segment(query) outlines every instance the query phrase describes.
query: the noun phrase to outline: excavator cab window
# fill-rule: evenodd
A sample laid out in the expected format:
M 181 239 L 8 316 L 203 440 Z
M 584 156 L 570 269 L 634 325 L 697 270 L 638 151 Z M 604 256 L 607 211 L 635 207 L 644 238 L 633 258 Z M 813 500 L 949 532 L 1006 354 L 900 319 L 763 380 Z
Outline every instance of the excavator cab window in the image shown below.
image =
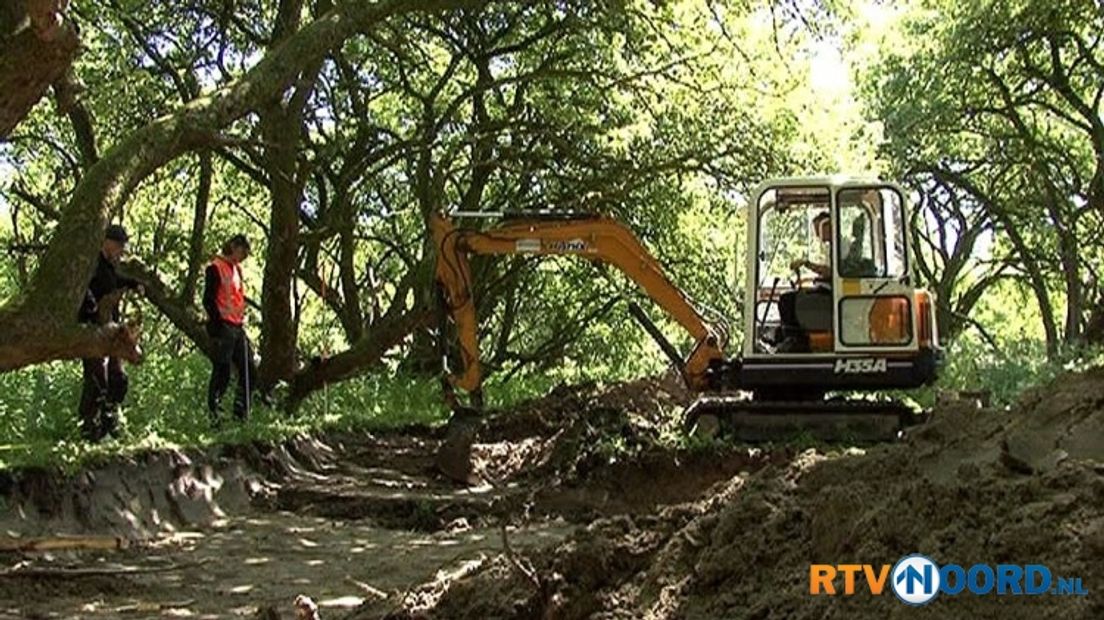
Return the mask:
M 890 278 L 903 276 L 906 272 L 904 228 L 901 197 L 895 190 L 888 188 L 848 188 L 840 191 L 838 195 L 839 206 L 837 239 L 840 260 L 838 266 L 839 275 L 844 278 Z
M 768 190 L 761 198 L 758 211 L 759 218 L 758 261 L 758 281 L 760 288 L 773 288 L 775 279 L 779 280 L 779 286 L 791 286 L 813 280 L 816 272 L 799 273 L 794 268 L 795 263 L 806 262 L 825 265 L 830 264 L 830 234 L 826 239 L 820 234 L 825 229 L 823 220 L 830 218 L 828 188 L 788 188 L 784 190 Z M 826 230 L 832 230 L 829 223 Z
M 833 302 L 831 295 L 831 221 L 830 196 L 828 187 L 776 187 L 763 193 L 757 208 L 758 220 L 755 333 L 756 351 L 770 353 L 796 353 L 831 348 Z

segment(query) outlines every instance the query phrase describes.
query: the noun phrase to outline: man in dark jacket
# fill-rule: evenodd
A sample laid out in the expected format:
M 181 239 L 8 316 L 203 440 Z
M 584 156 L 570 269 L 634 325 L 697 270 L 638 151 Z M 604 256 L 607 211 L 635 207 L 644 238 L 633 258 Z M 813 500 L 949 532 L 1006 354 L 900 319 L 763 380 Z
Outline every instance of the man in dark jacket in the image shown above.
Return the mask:
M 118 430 L 118 411 L 128 391 L 128 380 L 119 358 L 113 357 L 83 358 L 83 385 L 79 407 L 82 437 L 91 441 L 99 441 L 108 435 L 115 435 Z M 124 290 L 141 288 L 139 282 L 116 273 L 116 265 L 125 251 L 129 236 L 123 226 L 111 225 L 107 229 L 96 267 L 78 314 L 79 322 L 89 324 L 102 324 L 119 321 L 118 303 Z
M 234 404 L 234 414 L 240 420 L 247 419 L 250 408 L 251 391 L 255 390 L 256 367 L 253 361 L 253 352 L 244 329 L 246 304 L 241 264 L 250 254 L 250 245 L 245 236 L 240 234 L 232 237 L 224 244 L 221 254 L 213 258 L 206 270 L 203 303 L 208 319 L 207 330 L 213 344 L 213 365 L 208 394 L 208 405 L 213 426 L 220 425 L 220 404 L 229 384 L 232 368 L 237 370 L 237 386 Z

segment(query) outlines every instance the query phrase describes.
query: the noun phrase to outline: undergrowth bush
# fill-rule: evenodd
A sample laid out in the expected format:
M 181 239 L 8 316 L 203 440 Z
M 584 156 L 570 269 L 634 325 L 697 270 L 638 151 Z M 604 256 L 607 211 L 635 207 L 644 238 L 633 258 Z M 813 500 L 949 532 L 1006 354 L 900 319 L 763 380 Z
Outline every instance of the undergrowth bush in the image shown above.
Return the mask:
M 412 377 L 389 369 L 324 388 L 307 399 L 295 414 L 256 405 L 249 421 L 241 425 L 227 418 L 220 431 L 211 429 L 204 400 L 211 365 L 202 355 L 194 354 L 181 357 L 155 355 L 139 366 L 127 366 L 131 387 L 123 410 L 124 436 L 93 446 L 80 439 L 76 409 L 81 383 L 79 362 L 55 362 L 0 375 L 0 468 L 34 465 L 54 465 L 72 469 L 101 456 L 149 449 L 277 440 L 299 433 L 382 429 L 411 424 L 442 424 L 450 415 L 443 402 L 437 377 Z M 1104 353 L 1099 349 L 1066 351 L 1056 361 L 1047 361 L 1043 342 L 1027 339 L 1003 343 L 999 351 L 966 333 L 949 346 L 939 380 L 935 386 L 899 394 L 926 408 L 934 405 L 938 390 L 989 390 L 995 406 L 1009 405 L 1025 389 L 1052 380 L 1063 371 L 1083 369 L 1101 363 Z M 629 369 L 580 369 L 568 364 L 553 373 L 532 372 L 508 378 L 491 377 L 485 391 L 488 408 L 508 408 L 523 400 L 546 394 L 555 384 L 594 380 L 613 382 L 628 379 Z
M 140 366 L 126 366 L 131 385 L 123 410 L 123 436 L 94 446 L 80 439 L 77 409 L 81 386 L 80 362 L 55 362 L 0 375 L 0 467 L 55 465 L 70 468 L 104 455 L 148 449 L 245 442 L 255 440 L 276 440 L 303 432 L 379 429 L 411 424 L 440 424 L 450 415 L 441 397 L 438 378 L 413 377 L 386 370 L 329 386 L 311 395 L 293 415 L 255 403 L 250 420 L 243 424 L 233 421 L 227 410 L 221 430 L 212 430 L 206 408 L 206 392 L 211 364 L 200 354 L 181 357 L 153 356 Z M 491 407 L 503 407 L 544 393 L 563 378 L 539 375 L 518 376 L 506 384 L 492 380 L 487 385 L 487 404 Z M 229 407 L 233 390 L 232 385 L 224 403 Z
M 934 405 L 939 390 L 956 391 L 989 391 L 993 406 L 1007 406 L 1013 404 L 1019 395 L 1026 389 L 1052 381 L 1063 372 L 1083 370 L 1101 364 L 1104 359 L 1104 350 L 1097 348 L 1079 348 L 1060 351 L 1056 359 L 1048 361 L 1044 341 L 1032 339 L 1011 339 L 999 342 L 998 349 L 967 332 L 946 347 L 944 363 L 938 380 L 933 386 L 910 393 L 909 397 L 925 407 Z

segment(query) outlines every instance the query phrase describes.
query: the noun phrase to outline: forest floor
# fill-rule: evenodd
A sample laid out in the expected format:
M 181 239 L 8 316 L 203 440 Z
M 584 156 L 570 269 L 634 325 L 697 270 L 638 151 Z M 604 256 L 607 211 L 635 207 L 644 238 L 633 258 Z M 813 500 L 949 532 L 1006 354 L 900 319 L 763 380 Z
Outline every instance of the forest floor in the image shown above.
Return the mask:
M 932 421 L 902 442 L 863 449 L 752 448 L 719 444 L 687 448 L 672 440 L 678 411 L 689 399 L 672 381 L 646 380 L 607 387 L 575 386 L 487 417 L 476 446 L 482 486 L 462 488 L 436 474 L 432 463 L 442 429 L 414 428 L 383 434 L 336 435 L 186 453 L 164 451 L 113 459 L 68 476 L 41 470 L 13 471 L 0 481 L 0 546 L 65 535 L 125 544 L 123 549 L 0 552 L 0 618 L 295 617 L 291 602 L 301 593 L 321 604 L 322 618 L 758 618 L 885 617 L 914 612 L 890 594 L 829 597 L 808 595 L 809 563 L 892 563 L 907 553 L 924 552 L 942 563 L 1046 563 L 1057 575 L 1083 578 L 1089 596 L 945 597 L 923 610 L 940 617 L 1104 618 L 1104 601 L 1097 591 L 1104 576 L 1104 370 L 1068 376 L 1026 395 L 1010 410 L 984 410 L 963 401 L 939 406 Z

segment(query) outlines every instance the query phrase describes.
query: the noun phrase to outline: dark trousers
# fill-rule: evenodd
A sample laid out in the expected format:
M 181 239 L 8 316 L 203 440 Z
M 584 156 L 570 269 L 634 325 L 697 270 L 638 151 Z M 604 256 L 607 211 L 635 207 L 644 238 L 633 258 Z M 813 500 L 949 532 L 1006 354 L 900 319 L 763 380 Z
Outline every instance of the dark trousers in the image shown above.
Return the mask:
M 796 314 L 796 301 L 797 291 L 790 291 L 782 294 L 779 298 L 779 310 L 780 320 L 783 325 L 789 327 L 798 328 L 799 326 Z
M 96 441 L 115 431 L 118 423 L 118 410 L 128 391 L 128 379 L 118 358 L 106 357 L 104 358 L 86 358 L 82 359 L 83 375 L 83 385 L 79 407 L 82 434 L 85 438 Z
M 221 401 L 229 385 L 232 369 L 237 372 L 237 385 L 234 403 L 234 415 L 240 419 L 245 419 L 249 414 L 251 393 L 255 388 L 256 368 L 253 362 L 253 352 L 243 327 L 225 323 L 218 326 L 209 327 L 208 331 L 211 336 L 214 347 L 213 364 L 208 393 L 208 407 L 213 419 L 218 420 Z

